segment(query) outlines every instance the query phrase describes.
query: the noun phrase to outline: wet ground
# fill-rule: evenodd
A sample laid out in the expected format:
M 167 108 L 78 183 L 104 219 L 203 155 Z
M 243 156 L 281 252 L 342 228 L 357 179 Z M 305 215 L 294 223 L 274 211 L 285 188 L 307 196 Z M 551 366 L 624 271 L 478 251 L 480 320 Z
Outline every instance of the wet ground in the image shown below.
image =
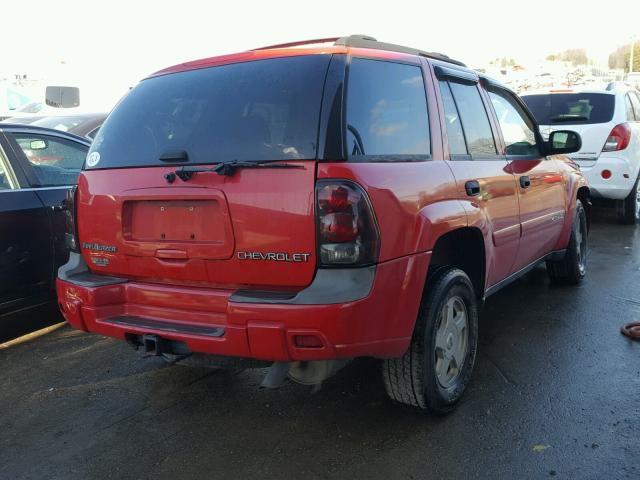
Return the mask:
M 404 478 L 565 478 L 598 479 L 640 478 L 640 346 L 619 334 L 621 323 L 640 319 L 640 228 L 618 226 L 609 214 L 600 211 L 592 228 L 588 279 L 578 288 L 550 286 L 542 267 L 489 299 L 481 315 L 480 350 L 474 377 L 457 411 L 442 419 L 399 409 L 386 399 L 375 361 L 357 361 L 326 382 L 318 393 L 292 383 L 273 391 L 257 389 L 262 371 L 247 371 L 234 375 L 225 372 L 166 365 L 156 358 L 143 359 L 124 343 L 63 328 L 0 350 L 2 377 L 0 393 L 0 479 L 47 479 L 306 478 Z

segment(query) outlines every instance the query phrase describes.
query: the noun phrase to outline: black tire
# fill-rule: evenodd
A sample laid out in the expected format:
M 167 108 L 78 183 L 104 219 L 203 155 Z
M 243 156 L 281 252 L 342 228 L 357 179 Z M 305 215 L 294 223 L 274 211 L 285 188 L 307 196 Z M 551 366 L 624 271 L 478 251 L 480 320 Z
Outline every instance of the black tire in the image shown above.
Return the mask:
M 576 203 L 571 235 L 567 249 L 563 259 L 555 261 L 547 260 L 546 265 L 548 274 L 552 282 L 575 285 L 581 282 L 586 274 L 587 254 L 587 222 L 586 213 L 582 202 L 578 199 Z
M 396 359 L 388 359 L 383 362 L 382 370 L 384 383 L 387 394 L 394 401 L 436 414 L 445 414 L 451 412 L 462 396 L 471 376 L 476 357 L 478 336 L 478 309 L 474 289 L 466 273 L 459 269 L 447 267 L 441 269 L 428 281 L 419 311 L 410 347 L 403 357 Z M 443 386 L 436 371 L 437 359 L 436 335 L 442 323 L 444 307 L 451 301 L 458 303 L 466 308 L 466 352 L 455 377 L 450 385 Z
M 638 192 L 640 176 L 639 176 L 629 194 L 625 199 L 618 201 L 618 212 L 617 210 L 619 224 L 634 225 L 638 222 L 640 214 L 638 207 Z

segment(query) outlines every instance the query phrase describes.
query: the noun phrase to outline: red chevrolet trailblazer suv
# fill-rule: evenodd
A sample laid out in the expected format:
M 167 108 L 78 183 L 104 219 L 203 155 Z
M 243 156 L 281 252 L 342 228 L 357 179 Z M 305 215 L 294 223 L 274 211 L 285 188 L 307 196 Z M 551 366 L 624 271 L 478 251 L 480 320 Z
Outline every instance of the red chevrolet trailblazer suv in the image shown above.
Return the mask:
M 68 242 L 73 251 L 69 263 L 60 268 L 57 289 L 63 315 L 76 328 L 118 338 L 156 354 L 206 359 L 215 364 L 239 358 L 252 365 L 272 364 L 263 384 L 276 387 L 288 376 L 303 384 L 318 384 L 348 360 L 365 355 L 382 359 L 382 374 L 388 395 L 398 402 L 439 413 L 451 411 L 468 384 L 476 356 L 478 339 L 478 308 L 485 298 L 545 260 L 552 280 L 578 283 L 585 274 L 590 189 L 582 175 L 568 158 L 553 156 L 578 151 L 582 140 L 572 131 L 555 131 L 545 143 L 531 114 L 515 93 L 446 56 L 380 42 L 362 35 L 280 45 L 182 64 L 155 73 L 135 87 L 110 114 L 93 143 L 76 191 L 67 198 Z

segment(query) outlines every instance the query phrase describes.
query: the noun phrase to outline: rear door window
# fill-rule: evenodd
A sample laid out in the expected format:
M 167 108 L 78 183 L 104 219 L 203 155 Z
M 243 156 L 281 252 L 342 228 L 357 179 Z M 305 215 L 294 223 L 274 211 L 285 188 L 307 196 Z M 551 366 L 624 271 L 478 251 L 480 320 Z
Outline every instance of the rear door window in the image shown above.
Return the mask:
M 18 155 L 22 154 L 26 163 L 26 167 L 33 175 L 35 182 L 34 187 L 45 187 L 75 185 L 85 160 L 89 148 L 85 145 L 71 140 L 38 133 L 6 133 L 7 138 L 12 142 Z
M 495 157 L 497 153 L 495 142 L 488 117 L 477 86 L 455 82 L 448 82 L 440 81 L 441 91 L 445 104 L 445 117 L 447 124 L 447 134 L 452 137 L 449 141 L 451 155 L 455 155 L 462 150 L 460 139 L 458 122 L 460 124 L 464 137 L 467 153 L 475 158 L 490 157 Z M 449 93 L 445 87 L 449 87 L 453 102 L 449 98 Z M 456 108 L 455 114 L 452 108 L 454 103 Z M 459 120 L 454 117 L 459 116 Z
M 383 160 L 387 159 L 410 160 L 427 159 L 431 152 L 426 93 L 421 67 L 412 65 L 353 57 L 349 69 L 347 99 L 347 146 L 349 158 L 353 160 Z
M 589 124 L 606 123 L 612 120 L 615 106 L 615 95 L 607 93 L 553 93 L 538 95 L 523 95 L 522 98 L 540 125 L 571 124 Z
M 129 93 L 114 110 L 100 129 L 93 142 L 87 168 L 110 168 L 159 165 L 172 163 L 159 161 L 159 157 L 187 156 L 189 164 L 198 164 L 237 161 L 262 161 L 292 159 L 313 159 L 317 157 L 318 129 L 323 85 L 331 55 L 309 55 L 244 62 L 158 76 L 144 80 Z

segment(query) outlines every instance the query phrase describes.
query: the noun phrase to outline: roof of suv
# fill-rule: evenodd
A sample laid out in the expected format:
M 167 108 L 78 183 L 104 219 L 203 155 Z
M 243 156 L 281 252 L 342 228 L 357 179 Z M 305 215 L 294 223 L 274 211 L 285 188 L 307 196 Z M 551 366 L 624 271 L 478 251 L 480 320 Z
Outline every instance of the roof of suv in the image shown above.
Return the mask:
M 420 56 L 444 62 L 466 68 L 465 64 L 440 53 L 423 51 L 418 49 L 378 41 L 372 37 L 364 35 L 349 35 L 351 36 L 326 38 L 300 41 L 257 48 L 250 51 L 202 59 L 179 64 L 155 72 L 150 77 L 232 63 L 269 58 L 306 54 L 331 53 L 346 53 L 353 50 L 364 49 L 377 51 L 376 56 L 390 59 L 394 58 L 402 60 L 408 57 Z

